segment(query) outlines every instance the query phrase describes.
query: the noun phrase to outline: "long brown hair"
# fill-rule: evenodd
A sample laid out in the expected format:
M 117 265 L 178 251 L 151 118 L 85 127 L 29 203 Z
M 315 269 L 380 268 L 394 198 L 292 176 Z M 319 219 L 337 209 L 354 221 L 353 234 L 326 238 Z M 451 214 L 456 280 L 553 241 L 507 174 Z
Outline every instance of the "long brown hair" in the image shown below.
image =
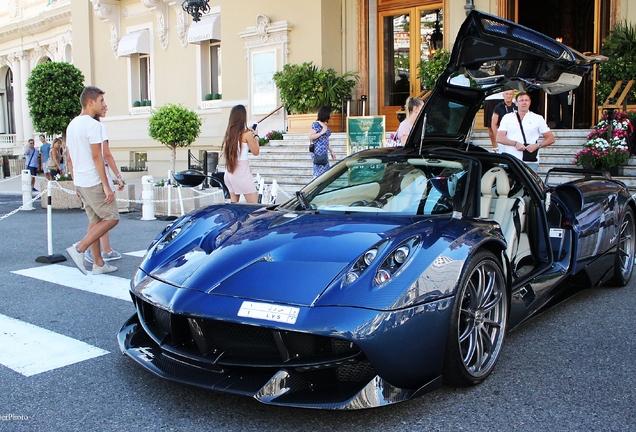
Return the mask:
M 226 132 L 224 137 L 222 146 L 224 154 L 227 171 L 231 173 L 235 170 L 238 162 L 239 142 L 246 129 L 247 119 L 247 113 L 246 108 L 242 105 L 236 105 L 231 109 Z

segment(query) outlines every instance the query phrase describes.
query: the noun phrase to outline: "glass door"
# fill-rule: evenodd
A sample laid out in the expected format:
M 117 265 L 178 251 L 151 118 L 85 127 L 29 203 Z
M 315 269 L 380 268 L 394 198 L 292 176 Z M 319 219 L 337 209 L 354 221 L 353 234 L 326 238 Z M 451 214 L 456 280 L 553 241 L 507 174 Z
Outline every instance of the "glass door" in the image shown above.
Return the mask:
M 422 59 L 427 59 L 434 50 L 443 47 L 443 10 L 441 3 L 423 7 L 418 7 L 380 12 L 379 17 L 379 60 L 380 113 L 386 116 L 387 131 L 395 131 L 399 124 L 398 115 L 409 96 L 418 96 L 421 92 L 420 80 L 417 76 L 417 66 Z

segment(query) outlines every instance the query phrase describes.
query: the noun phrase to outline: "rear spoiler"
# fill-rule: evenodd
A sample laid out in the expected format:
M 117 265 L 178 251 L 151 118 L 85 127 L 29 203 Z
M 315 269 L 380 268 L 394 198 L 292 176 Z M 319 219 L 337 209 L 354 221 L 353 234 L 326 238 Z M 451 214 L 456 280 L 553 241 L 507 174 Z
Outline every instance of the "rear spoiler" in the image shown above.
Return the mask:
M 552 174 L 568 174 L 575 175 L 581 178 L 587 179 L 596 178 L 612 179 L 611 175 L 607 170 L 601 169 L 570 168 L 555 167 L 550 169 L 546 175 L 545 180 L 545 184 L 549 186 L 549 179 Z

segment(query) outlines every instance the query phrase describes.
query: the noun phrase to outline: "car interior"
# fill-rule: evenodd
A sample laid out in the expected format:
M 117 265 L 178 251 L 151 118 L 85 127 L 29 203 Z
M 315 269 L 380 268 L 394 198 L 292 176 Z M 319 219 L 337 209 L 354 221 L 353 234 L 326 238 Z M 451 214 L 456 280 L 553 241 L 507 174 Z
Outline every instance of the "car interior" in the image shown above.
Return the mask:
M 350 160 L 337 176 L 323 188 L 309 192 L 309 208 L 326 213 L 334 212 L 414 216 L 451 215 L 467 192 L 470 160 L 443 158 L 415 158 L 392 160 L 383 158 Z M 480 158 L 482 166 L 479 195 L 475 217 L 492 220 L 499 224 L 507 244 L 506 253 L 511 263 L 513 276 L 519 280 L 556 262 L 567 261 L 570 252 L 571 234 L 564 226 L 565 222 L 561 211 L 554 204 L 545 212 L 543 203 L 537 197 L 533 198 L 521 180 L 522 176 L 505 163 L 494 159 Z

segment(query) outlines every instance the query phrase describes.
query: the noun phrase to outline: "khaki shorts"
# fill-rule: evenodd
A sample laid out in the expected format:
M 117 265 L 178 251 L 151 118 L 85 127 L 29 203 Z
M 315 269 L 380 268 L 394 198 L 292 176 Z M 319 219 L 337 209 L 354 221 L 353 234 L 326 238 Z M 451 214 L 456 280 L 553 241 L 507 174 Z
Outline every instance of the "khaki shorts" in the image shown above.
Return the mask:
M 103 220 L 119 220 L 120 218 L 116 200 L 108 204 L 104 201 L 106 197 L 104 193 L 102 183 L 91 187 L 75 187 L 82 200 L 90 223 L 97 223 Z

